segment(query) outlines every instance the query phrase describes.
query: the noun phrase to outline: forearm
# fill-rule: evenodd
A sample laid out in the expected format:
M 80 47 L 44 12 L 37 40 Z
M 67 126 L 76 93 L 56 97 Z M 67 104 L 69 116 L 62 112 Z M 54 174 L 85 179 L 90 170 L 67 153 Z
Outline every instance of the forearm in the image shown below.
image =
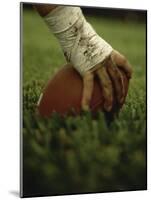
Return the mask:
M 89 70 L 96 66 L 97 64 L 101 63 L 110 55 L 112 51 L 112 47 L 104 40 L 98 35 L 92 27 L 86 20 L 82 13 L 80 7 L 58 6 L 57 8 L 44 17 L 45 21 L 50 29 L 55 35 L 60 43 L 61 46 L 67 61 L 67 62 L 71 62 L 73 65 L 81 75 L 83 75 Z

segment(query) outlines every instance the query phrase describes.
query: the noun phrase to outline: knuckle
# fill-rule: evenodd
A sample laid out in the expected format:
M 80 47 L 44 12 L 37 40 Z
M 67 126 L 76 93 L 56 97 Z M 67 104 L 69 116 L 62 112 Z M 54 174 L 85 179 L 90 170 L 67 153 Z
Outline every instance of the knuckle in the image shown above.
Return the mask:
M 107 88 L 111 93 L 112 89 L 112 82 L 109 80 L 104 83 L 104 87 Z
M 129 64 L 130 74 L 131 77 L 133 73 L 133 71 L 132 66 Z
M 127 62 L 127 58 L 123 55 L 121 55 L 121 58 L 124 64 L 125 63 Z

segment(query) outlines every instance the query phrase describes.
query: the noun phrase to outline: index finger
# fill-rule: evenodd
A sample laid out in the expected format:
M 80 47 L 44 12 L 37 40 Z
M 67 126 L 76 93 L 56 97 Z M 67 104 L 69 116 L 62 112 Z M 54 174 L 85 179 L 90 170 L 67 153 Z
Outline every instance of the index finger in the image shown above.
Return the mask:
M 94 76 L 92 72 L 87 72 L 83 78 L 83 92 L 82 99 L 81 103 L 82 107 L 83 110 L 87 110 L 89 109 L 89 105 L 90 103 L 93 90 L 94 81 L 93 79 L 94 77 L 92 76 Z

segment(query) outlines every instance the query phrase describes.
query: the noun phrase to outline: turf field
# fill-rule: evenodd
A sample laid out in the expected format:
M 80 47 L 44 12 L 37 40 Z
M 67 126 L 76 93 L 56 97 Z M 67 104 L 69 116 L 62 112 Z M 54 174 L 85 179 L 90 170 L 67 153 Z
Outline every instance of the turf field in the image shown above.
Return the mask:
M 60 118 L 57 114 L 50 119 L 42 119 L 35 114 L 35 107 L 42 89 L 48 80 L 65 62 L 62 52 L 55 37 L 49 31 L 47 27 L 35 11 L 29 10 L 23 12 L 23 108 L 23 153 L 24 157 L 23 161 L 24 167 L 24 192 L 25 196 L 34 195 L 43 195 L 97 192 L 116 191 L 146 189 L 146 45 L 146 31 L 145 22 L 141 21 L 109 19 L 87 16 L 87 18 L 99 34 L 115 48 L 125 55 L 129 60 L 133 67 L 133 76 L 125 105 L 120 113 L 119 117 L 108 127 L 102 113 L 99 113 L 94 120 L 89 112 L 85 113 L 81 116 L 74 117 Z

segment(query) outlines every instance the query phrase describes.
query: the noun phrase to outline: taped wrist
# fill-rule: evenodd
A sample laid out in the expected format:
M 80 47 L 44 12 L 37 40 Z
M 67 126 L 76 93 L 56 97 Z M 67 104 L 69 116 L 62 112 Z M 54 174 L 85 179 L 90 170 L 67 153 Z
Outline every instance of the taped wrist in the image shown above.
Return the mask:
M 80 8 L 79 7 L 59 6 L 57 8 L 52 11 L 46 16 L 44 18 L 48 26 L 58 39 L 59 41 L 67 61 L 68 62 L 72 63 L 72 64 L 81 75 L 84 75 L 87 71 L 91 69 L 96 65 L 104 61 L 111 53 L 113 49 L 112 48 L 109 44 L 98 35 L 84 17 Z

